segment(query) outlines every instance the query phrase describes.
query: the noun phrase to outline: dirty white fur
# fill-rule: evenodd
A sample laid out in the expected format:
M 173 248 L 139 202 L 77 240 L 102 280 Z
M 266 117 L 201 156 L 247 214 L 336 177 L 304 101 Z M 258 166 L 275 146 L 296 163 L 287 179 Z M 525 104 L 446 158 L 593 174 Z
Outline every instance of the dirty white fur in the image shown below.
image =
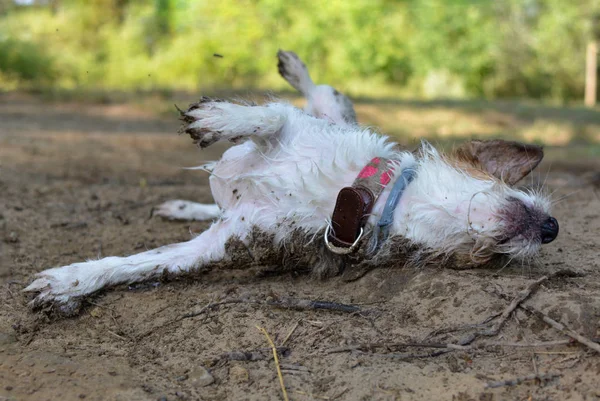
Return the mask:
M 304 110 L 307 114 L 323 119 L 341 126 L 350 126 L 357 125 L 356 116 L 352 103 L 347 97 L 329 85 L 316 85 L 313 81 L 305 64 L 294 52 L 279 50 L 277 54 L 279 71 L 283 78 L 306 98 L 306 103 Z M 211 220 L 220 217 L 220 209 L 215 205 L 196 203 L 188 201 L 170 200 L 154 208 L 153 215 L 172 220 Z M 204 111 L 200 110 L 189 114 L 202 119 Z M 186 210 L 179 209 L 181 202 L 185 202 Z M 241 118 L 235 121 L 244 122 Z M 240 106 L 232 105 L 234 109 Z M 219 127 L 210 127 L 217 130 Z M 206 120 L 205 125 L 210 123 Z M 233 131 L 233 127 L 228 127 Z
M 141 281 L 160 276 L 164 272 L 175 274 L 201 268 L 213 262 L 227 260 L 225 244 L 233 235 L 246 242 L 253 227 L 275 236 L 274 246 L 290 236 L 293 230 L 300 229 L 309 235 L 321 233 L 330 219 L 339 189 L 351 184 L 361 169 L 374 157 L 386 158 L 397 162 L 396 175 L 405 167 L 414 166 L 417 171 L 415 179 L 407 188 L 396 211 L 391 236 L 399 235 L 423 247 L 446 252 L 469 249 L 475 252 L 507 252 L 517 255 L 530 245 L 525 243 L 503 249 L 491 248 L 502 225 L 499 215 L 508 195 L 548 208 L 536 195 L 517 191 L 496 180 L 476 178 L 452 166 L 429 145 L 425 144 L 416 158 L 411 152 L 399 150 L 385 137 L 355 126 L 340 126 L 310 116 L 287 104 L 275 103 L 258 107 L 248 107 L 222 102 L 203 103 L 189 113 L 198 118 L 191 126 L 205 131 L 212 139 L 247 139 L 243 143 L 228 150 L 214 167 L 210 180 L 213 196 L 224 211 L 219 221 L 193 240 L 126 257 L 111 257 L 47 270 L 38 274 L 37 278 L 25 291 L 38 291 L 34 304 L 57 302 L 68 309 L 77 298 L 111 285 Z M 376 203 L 367 230 L 378 220 L 391 184 Z

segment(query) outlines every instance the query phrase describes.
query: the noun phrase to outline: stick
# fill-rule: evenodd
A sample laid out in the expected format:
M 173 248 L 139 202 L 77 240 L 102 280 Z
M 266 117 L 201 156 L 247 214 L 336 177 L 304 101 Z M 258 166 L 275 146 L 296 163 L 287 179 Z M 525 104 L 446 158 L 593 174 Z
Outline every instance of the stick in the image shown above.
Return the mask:
M 496 388 L 506 386 L 514 386 L 520 384 L 524 382 L 533 380 L 548 381 L 558 377 L 562 377 L 562 374 L 556 373 L 550 373 L 546 374 L 534 374 L 530 375 L 502 381 L 486 383 L 485 388 Z
M 180 320 L 201 315 L 219 306 L 227 304 L 231 304 L 246 303 L 272 306 L 285 309 L 306 310 L 327 310 L 351 313 L 359 312 L 361 309 L 357 306 L 325 301 L 316 301 L 304 299 L 288 298 L 287 297 L 274 300 L 264 301 L 241 299 L 240 298 L 222 301 L 217 303 L 210 303 L 199 310 L 195 312 L 190 312 L 181 316 Z
M 278 376 L 281 388 L 283 393 L 284 401 L 289 401 L 288 395 L 285 386 L 283 379 L 283 375 L 282 375 L 278 357 L 277 350 L 267 331 L 263 328 L 257 325 L 256 328 L 264 334 L 268 342 L 272 349 L 274 361 L 275 361 Z
M 357 344 L 329 349 L 324 353 L 329 354 L 348 352 L 372 350 L 379 348 L 406 348 L 410 347 L 423 348 L 435 348 L 449 350 L 467 350 L 480 349 L 490 347 L 505 347 L 528 348 L 548 347 L 552 346 L 573 344 L 572 340 L 563 340 L 543 342 L 531 343 L 490 342 L 475 346 L 469 345 L 475 338 L 472 336 L 468 336 L 457 343 L 423 343 L 417 342 L 395 343 L 386 344 L 384 343 L 373 343 Z
M 389 344 L 381 343 L 374 343 L 358 344 L 341 347 L 333 348 L 327 351 L 326 350 L 326 354 L 330 354 L 355 351 L 372 350 L 378 348 L 400 348 L 417 347 L 421 348 L 460 349 L 469 349 L 469 347 L 456 344 L 430 343 L 406 342 L 408 343 L 393 343 Z
M 301 320 L 298 320 L 290 331 L 284 339 L 281 345 L 284 346 L 285 344 L 289 339 L 295 331 L 299 325 L 299 324 Z
M 535 289 L 544 281 L 548 279 L 548 276 L 544 276 L 539 279 L 528 285 L 526 289 L 518 294 L 512 301 L 505 309 L 500 316 L 499 320 L 488 330 L 484 330 L 479 333 L 480 335 L 489 336 L 493 336 L 497 335 L 500 330 L 513 311 L 525 300 L 530 296 Z
M 248 351 L 242 351 L 244 350 L 237 351 L 233 351 L 227 352 L 221 355 L 221 359 L 232 361 L 255 361 L 267 359 L 267 357 L 264 352 L 267 351 L 271 351 L 271 347 L 267 349 L 260 349 Z M 285 347 L 276 347 L 278 353 L 284 354 L 289 352 L 289 348 Z
M 528 311 L 542 320 L 557 330 L 579 342 L 580 343 L 597 352 L 600 353 L 600 344 L 593 342 L 593 341 L 569 328 L 563 324 L 554 320 L 544 313 L 537 309 L 533 307 L 527 307 L 521 306 L 521 308 Z
M 240 304 L 245 303 L 250 304 L 265 305 L 287 309 L 304 310 L 326 310 L 350 313 L 361 312 L 361 308 L 357 306 L 325 301 L 316 301 L 303 299 L 287 298 L 282 298 L 278 300 L 263 301 L 257 300 L 251 300 L 243 298 L 236 298 L 215 303 L 210 302 L 199 310 L 193 312 L 189 312 L 156 326 L 137 336 L 138 339 L 145 337 L 156 330 L 182 320 L 199 316 L 204 314 L 220 306 L 230 304 Z
M 600 344 L 597 343 L 584 336 L 583 336 L 561 323 L 554 320 L 540 310 L 532 306 L 528 306 L 519 304 L 518 307 L 523 310 L 537 317 L 557 330 L 570 337 L 578 342 L 599 353 L 600 353 Z M 506 299 L 506 294 L 497 294 L 502 297 Z
M 527 348 L 533 348 L 554 346 L 561 345 L 568 345 L 573 343 L 572 340 L 559 340 L 555 341 L 542 342 L 530 343 L 514 343 L 506 342 L 508 343 L 496 342 L 489 342 L 481 345 L 481 347 L 490 347 L 497 346 L 504 347 Z
M 357 306 L 338 303 L 325 301 L 316 301 L 304 299 L 299 299 L 284 297 L 274 300 L 267 301 L 267 304 L 273 306 L 285 309 L 306 310 L 316 310 L 320 309 L 351 313 L 360 311 L 360 308 Z
M 360 354 L 375 356 L 383 358 L 387 358 L 402 361 L 404 361 L 416 359 L 431 358 L 443 355 L 452 351 L 452 349 L 441 349 L 441 350 L 424 353 L 419 353 L 415 354 L 411 353 L 369 353 L 361 351 L 353 351 Z

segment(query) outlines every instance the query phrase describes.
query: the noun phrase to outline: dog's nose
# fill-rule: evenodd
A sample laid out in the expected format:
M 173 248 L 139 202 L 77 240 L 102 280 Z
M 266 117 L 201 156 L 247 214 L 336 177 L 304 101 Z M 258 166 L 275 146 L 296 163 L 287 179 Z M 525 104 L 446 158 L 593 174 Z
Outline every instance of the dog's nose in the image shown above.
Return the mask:
M 554 217 L 549 217 L 542 225 L 541 229 L 542 239 L 542 243 L 545 244 L 552 242 L 557 236 L 559 231 L 559 226 L 557 221 Z

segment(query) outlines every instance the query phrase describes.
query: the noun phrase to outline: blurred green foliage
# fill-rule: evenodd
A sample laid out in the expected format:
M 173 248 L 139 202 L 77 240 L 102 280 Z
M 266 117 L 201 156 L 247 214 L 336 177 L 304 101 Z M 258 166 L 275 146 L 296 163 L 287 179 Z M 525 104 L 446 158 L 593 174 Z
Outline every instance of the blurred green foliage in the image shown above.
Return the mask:
M 284 89 L 287 85 L 277 76 L 275 54 L 278 49 L 295 50 L 307 63 L 316 82 L 328 82 L 353 95 L 440 97 L 527 97 L 565 100 L 581 98 L 584 84 L 585 48 L 592 31 L 589 15 L 593 15 L 595 0 L 452 0 L 298 0 L 293 2 L 286 0 L 57 0 L 18 2 L 0 0 L 0 86 L 8 88 L 48 87 L 87 90 L 178 89 L 200 91 L 209 88 L 251 88 Z

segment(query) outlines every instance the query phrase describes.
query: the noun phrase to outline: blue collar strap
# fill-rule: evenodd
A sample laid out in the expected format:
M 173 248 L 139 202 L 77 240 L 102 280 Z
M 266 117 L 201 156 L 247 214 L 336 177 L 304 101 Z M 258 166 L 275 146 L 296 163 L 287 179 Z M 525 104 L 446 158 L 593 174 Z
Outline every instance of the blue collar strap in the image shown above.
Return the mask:
M 389 235 L 389 231 L 394 219 L 394 213 L 400 199 L 405 189 L 415 177 L 416 171 L 413 167 L 408 167 L 403 170 L 393 186 L 389 194 L 380 219 L 374 228 L 367 250 L 367 254 L 372 254 L 378 250 L 380 243 L 384 242 Z

